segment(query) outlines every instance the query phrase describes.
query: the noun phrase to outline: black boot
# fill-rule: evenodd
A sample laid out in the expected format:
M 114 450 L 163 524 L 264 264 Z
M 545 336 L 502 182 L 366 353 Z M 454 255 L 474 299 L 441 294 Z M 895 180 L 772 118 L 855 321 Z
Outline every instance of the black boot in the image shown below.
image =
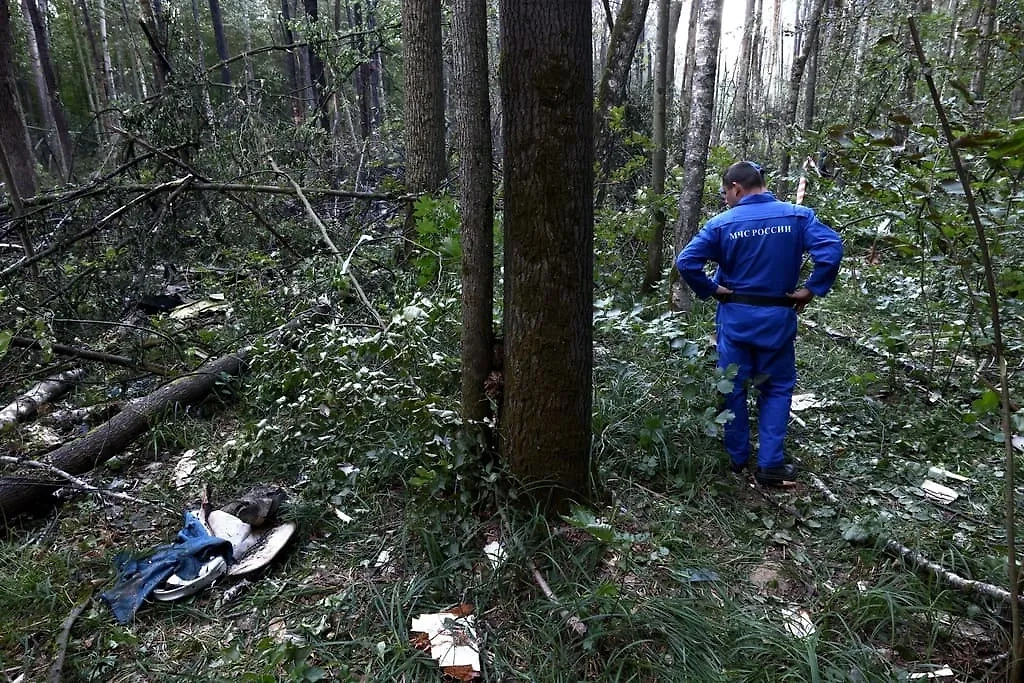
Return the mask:
M 789 486 L 796 483 L 797 467 L 792 464 L 785 464 L 780 466 L 768 468 L 764 468 L 758 467 L 755 473 L 755 478 L 758 483 L 764 486 Z

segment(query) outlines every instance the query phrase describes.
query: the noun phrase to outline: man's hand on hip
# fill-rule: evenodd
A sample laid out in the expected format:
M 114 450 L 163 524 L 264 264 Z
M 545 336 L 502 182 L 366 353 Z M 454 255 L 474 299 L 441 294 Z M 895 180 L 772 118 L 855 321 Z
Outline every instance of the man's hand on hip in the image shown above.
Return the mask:
M 797 313 L 801 313 L 811 301 L 814 297 L 813 293 L 805 287 L 801 287 L 791 293 L 787 293 L 787 297 L 795 301 L 795 309 Z

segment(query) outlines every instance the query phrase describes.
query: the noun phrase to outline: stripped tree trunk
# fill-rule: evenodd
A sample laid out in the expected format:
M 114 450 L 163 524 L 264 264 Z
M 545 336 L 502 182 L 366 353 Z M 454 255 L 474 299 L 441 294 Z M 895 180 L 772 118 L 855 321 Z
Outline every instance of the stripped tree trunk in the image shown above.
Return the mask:
M 700 221 L 716 85 L 723 0 L 700 0 L 699 31 L 695 48 L 695 61 L 694 82 L 691 96 L 692 106 L 687 132 L 686 155 L 684 161 L 684 174 L 679 203 L 679 217 L 675 233 L 675 253 L 679 253 L 696 233 Z M 672 304 L 675 309 L 688 313 L 692 306 L 692 296 L 679 278 L 672 285 Z
M 485 0 L 452 0 L 453 75 L 456 124 L 459 143 L 460 171 L 459 195 L 462 223 L 462 302 L 463 314 L 461 334 L 462 415 L 465 420 L 482 421 L 491 413 L 484 385 L 491 370 L 493 342 L 493 178 L 490 130 L 489 74 L 487 48 L 487 9 Z

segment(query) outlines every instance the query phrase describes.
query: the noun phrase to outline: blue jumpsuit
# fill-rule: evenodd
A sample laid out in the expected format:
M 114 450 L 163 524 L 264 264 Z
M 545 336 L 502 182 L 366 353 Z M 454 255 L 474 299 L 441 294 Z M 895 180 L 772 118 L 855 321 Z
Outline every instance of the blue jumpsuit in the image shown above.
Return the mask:
M 734 207 L 710 219 L 676 259 L 676 266 L 683 279 L 699 298 L 706 299 L 714 294 L 719 284 L 738 294 L 781 298 L 797 289 L 804 252 L 809 252 L 815 267 L 803 285 L 817 297 L 826 295 L 836 279 L 843 252 L 842 240 L 834 230 L 819 221 L 811 209 L 777 200 L 770 192 L 743 196 Z M 723 302 L 717 308 L 718 367 L 737 366 L 733 389 L 726 397 L 724 406 L 736 416 L 724 428 L 724 447 L 735 465 L 745 465 L 750 455 L 750 434 L 746 383 L 752 378 L 764 379 L 759 385 L 759 468 L 774 468 L 784 464 L 784 444 L 796 374 L 794 344 L 798 316 L 792 307 Z M 708 260 L 719 264 L 713 280 L 706 275 L 703 268 Z

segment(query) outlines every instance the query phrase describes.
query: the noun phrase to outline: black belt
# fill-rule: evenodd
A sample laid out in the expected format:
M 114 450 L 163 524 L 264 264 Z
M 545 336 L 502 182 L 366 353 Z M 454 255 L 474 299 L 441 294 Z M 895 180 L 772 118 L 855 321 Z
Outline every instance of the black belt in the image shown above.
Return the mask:
M 736 303 L 768 307 L 777 306 L 791 308 L 796 307 L 797 301 L 788 297 L 783 297 L 761 296 L 736 293 L 729 294 L 718 294 L 714 295 L 717 300 L 722 303 Z

